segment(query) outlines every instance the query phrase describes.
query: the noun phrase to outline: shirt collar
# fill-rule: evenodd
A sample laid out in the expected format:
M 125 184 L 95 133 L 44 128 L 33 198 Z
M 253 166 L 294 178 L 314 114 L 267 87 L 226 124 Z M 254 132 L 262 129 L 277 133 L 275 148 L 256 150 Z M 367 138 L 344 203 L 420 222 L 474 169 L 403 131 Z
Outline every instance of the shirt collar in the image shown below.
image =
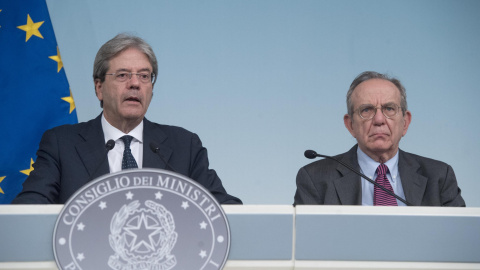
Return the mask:
M 374 176 L 376 172 L 377 167 L 381 164 L 371 158 L 360 149 L 360 147 L 357 147 L 357 156 L 359 165 L 363 173 L 368 176 Z M 389 171 L 390 175 L 394 178 L 396 178 L 398 173 L 398 168 L 399 152 L 398 150 L 394 157 L 384 163 L 389 169 Z
M 134 137 L 137 141 L 142 142 L 143 142 L 143 120 L 131 131 L 127 134 L 124 133 L 110 124 L 106 119 L 102 113 L 101 121 L 104 134 L 105 143 L 106 142 L 111 139 L 115 141 L 119 140 L 122 136 L 127 135 Z

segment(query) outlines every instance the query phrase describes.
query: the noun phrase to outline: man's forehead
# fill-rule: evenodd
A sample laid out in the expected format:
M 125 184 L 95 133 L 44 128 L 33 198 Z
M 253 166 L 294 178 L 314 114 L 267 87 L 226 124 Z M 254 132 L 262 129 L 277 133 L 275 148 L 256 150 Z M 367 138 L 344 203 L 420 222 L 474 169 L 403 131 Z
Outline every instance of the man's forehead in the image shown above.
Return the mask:
M 112 57 L 109 61 L 110 68 L 120 69 L 125 70 L 134 67 L 138 69 L 147 69 L 152 70 L 152 66 L 147 55 L 138 49 L 133 47 L 122 51 Z
M 380 102 L 384 103 L 391 102 L 400 102 L 400 92 L 398 88 L 391 82 L 387 80 L 379 79 L 371 79 L 361 83 L 357 86 L 353 92 L 352 98 L 354 103 L 360 102 L 362 103 L 370 103 L 374 102 L 376 103 Z

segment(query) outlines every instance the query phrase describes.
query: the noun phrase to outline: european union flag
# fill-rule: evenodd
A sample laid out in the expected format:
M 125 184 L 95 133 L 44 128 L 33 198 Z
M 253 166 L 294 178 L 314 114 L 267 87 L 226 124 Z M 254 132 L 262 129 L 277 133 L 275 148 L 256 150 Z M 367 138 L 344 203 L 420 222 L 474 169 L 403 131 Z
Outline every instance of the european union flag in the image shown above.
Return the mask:
M 77 123 L 77 119 L 74 100 L 68 83 L 45 1 L 33 0 L 12 1 L 2 0 L 0 4 L 0 139 L 0 204 L 8 204 L 21 191 L 23 183 L 32 170 L 32 166 L 36 158 L 36 154 L 42 134 L 48 129 L 62 124 Z

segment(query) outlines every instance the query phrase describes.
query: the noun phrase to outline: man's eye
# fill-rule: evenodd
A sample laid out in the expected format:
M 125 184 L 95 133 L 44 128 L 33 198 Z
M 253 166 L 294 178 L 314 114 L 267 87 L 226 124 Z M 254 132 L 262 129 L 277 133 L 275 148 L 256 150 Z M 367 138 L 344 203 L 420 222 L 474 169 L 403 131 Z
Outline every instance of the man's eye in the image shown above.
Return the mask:
M 366 107 L 362 109 L 361 110 L 362 113 L 367 113 L 373 111 L 373 107 Z
M 386 106 L 385 105 L 384 110 L 389 111 L 395 111 L 395 108 L 392 106 Z
M 118 75 L 117 73 L 117 78 L 124 78 L 128 77 L 128 73 L 119 73 Z
M 141 77 L 139 78 L 144 79 L 149 79 L 150 75 L 149 77 L 149 74 L 145 73 L 142 73 L 138 75 Z

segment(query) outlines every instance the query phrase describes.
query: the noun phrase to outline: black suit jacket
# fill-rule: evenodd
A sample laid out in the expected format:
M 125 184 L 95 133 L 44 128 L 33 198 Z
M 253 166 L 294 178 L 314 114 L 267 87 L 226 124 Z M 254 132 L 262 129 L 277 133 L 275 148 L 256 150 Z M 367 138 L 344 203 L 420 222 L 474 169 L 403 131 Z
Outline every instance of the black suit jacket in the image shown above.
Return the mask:
M 461 191 L 457 184 L 456 178 L 452 167 L 442 162 L 409 153 L 399 150 L 399 172 L 406 200 L 415 206 L 465 206 L 465 202 L 461 196 Z M 297 189 L 294 199 L 294 204 L 348 205 L 361 205 L 362 199 L 362 190 L 360 177 L 342 165 L 330 159 L 325 159 L 308 164 L 299 170 L 296 181 Z M 334 157 L 360 171 L 357 156 L 357 144 L 347 152 Z
M 74 192 L 91 180 L 103 175 L 109 173 L 109 165 L 106 156 L 105 141 L 100 116 L 90 121 L 73 125 L 64 125 L 49 130 L 45 132 L 40 143 L 36 161 L 33 165 L 34 169 L 24 183 L 22 191 L 11 203 L 56 204 L 64 204 Z M 193 179 L 209 190 L 221 204 L 230 204 L 243 203 L 239 199 L 226 193 L 221 181 L 214 170 L 209 169 L 207 150 L 203 146 L 198 136 L 182 128 L 157 124 L 149 121 L 145 117 L 143 136 L 143 168 L 153 168 L 166 169 L 166 165 L 157 154 L 150 149 L 150 143 L 154 141 L 160 148 L 160 153 L 164 158 L 177 172 Z

